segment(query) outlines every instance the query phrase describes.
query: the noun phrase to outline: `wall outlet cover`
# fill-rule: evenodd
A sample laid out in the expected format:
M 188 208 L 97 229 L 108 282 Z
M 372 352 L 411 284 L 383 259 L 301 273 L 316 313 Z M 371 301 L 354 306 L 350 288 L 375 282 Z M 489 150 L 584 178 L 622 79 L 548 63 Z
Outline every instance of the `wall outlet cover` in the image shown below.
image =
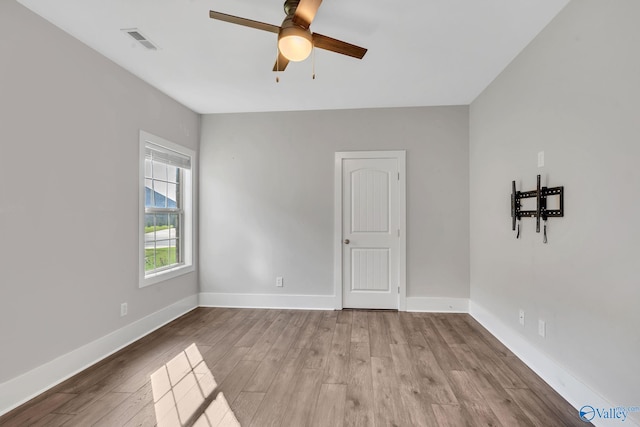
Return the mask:
M 546 336 L 546 323 L 544 320 L 540 319 L 539 320 L 538 329 L 538 333 L 541 337 L 545 338 Z

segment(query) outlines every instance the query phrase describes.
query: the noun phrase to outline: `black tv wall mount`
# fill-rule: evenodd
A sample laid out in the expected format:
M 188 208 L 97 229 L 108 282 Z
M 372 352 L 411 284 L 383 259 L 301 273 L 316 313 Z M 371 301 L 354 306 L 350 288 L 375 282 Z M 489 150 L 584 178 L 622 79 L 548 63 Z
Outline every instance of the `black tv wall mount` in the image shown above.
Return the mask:
M 516 230 L 516 221 L 520 221 L 522 217 L 536 217 L 536 232 L 540 233 L 540 220 L 545 221 L 543 242 L 547 244 L 546 222 L 549 217 L 564 217 L 564 187 L 562 186 L 549 188 L 545 187 L 541 187 L 541 177 L 537 174 L 537 186 L 535 190 L 527 191 L 516 191 L 516 182 L 512 181 L 511 209 L 512 225 L 512 230 Z M 536 210 L 522 210 L 521 199 L 536 198 Z M 547 209 L 547 196 L 559 196 L 559 205 L 558 209 Z M 518 222 L 518 230 L 516 238 L 520 236 L 520 225 Z

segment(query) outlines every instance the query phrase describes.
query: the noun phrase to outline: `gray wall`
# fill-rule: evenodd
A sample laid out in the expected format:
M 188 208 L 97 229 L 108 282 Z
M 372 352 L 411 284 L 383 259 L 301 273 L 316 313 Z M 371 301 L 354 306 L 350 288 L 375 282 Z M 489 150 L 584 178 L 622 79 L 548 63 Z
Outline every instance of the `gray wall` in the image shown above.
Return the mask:
M 640 98 L 640 57 L 637 53 L 640 42 L 640 2 L 629 0 L 611 2 L 582 0 L 571 2 L 556 18 L 470 107 L 471 299 L 521 334 L 533 345 L 615 404 L 636 405 L 640 396 L 640 309 L 640 283 L 638 271 L 640 233 L 638 192 L 640 188 L 640 126 L 638 102 Z M 549 220 L 549 243 L 544 245 L 532 219 L 522 219 L 523 232 L 520 241 L 510 229 L 509 200 L 511 179 L 517 180 L 519 189 L 533 190 L 538 172 L 548 186 L 565 185 L 565 218 Z M 537 335 L 538 317 L 546 320 L 547 336 L 544 340 Z M 526 309 L 527 323 L 524 329 L 518 325 L 518 308 Z M 543 150 L 546 155 L 546 167 L 537 168 L 537 152 Z
M 138 287 L 138 131 L 142 129 L 197 150 L 199 137 L 199 116 L 146 84 L 12 0 L 1 0 L 0 5 L 0 242 L 0 346 L 1 350 L 0 383 L 197 292 L 197 275 L 192 273 L 170 282 L 142 289 Z M 129 316 L 119 317 L 120 302 L 129 303 Z
M 333 295 L 333 247 L 334 155 L 335 151 L 407 149 L 407 295 L 467 298 L 469 294 L 468 161 L 468 107 L 438 107 L 329 111 L 211 115 L 203 117 L 201 148 L 200 246 L 202 263 L 200 267 L 201 292 Z M 285 287 L 275 288 L 276 275 L 284 275 Z

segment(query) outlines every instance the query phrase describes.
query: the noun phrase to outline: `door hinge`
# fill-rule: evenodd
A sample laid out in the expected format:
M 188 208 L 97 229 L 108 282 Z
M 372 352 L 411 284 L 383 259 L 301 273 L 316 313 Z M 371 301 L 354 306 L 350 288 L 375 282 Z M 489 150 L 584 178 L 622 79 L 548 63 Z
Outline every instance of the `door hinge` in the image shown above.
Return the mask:
M 397 236 L 400 237 L 400 229 L 397 229 Z
M 397 291 L 398 289 L 398 295 L 400 292 L 400 288 L 398 285 Z
M 398 171 L 397 177 L 398 175 L 398 180 L 400 180 L 400 174 Z

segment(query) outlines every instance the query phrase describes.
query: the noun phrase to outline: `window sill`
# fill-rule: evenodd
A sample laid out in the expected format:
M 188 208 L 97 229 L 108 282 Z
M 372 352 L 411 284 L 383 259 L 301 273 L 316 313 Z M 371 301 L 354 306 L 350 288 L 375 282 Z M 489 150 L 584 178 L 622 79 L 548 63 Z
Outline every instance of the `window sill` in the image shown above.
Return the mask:
M 188 265 L 182 265 L 166 270 L 145 276 L 140 280 L 139 287 L 141 288 L 145 287 L 169 280 L 195 271 L 193 263 Z

